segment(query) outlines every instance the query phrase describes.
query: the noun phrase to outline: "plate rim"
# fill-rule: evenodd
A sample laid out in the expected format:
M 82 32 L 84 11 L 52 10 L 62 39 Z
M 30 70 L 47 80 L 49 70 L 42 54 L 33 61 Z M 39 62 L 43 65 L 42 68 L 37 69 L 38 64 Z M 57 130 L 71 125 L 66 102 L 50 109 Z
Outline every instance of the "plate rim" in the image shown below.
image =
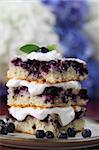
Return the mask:
M 71 149 L 83 148 L 97 146 L 99 145 L 99 136 L 96 136 L 88 138 L 71 139 L 39 139 L 31 138 L 17 137 L 13 138 L 15 137 L 11 135 L 4 136 L 6 135 L 2 135 L 1 137 L 0 135 L 0 145 L 3 146 L 7 146 L 19 148 L 22 148 L 27 149 L 25 148 L 34 149 L 44 149 L 48 148 L 55 149 L 55 148 L 60 149 L 60 148 L 62 149 L 66 148 Z M 19 145 L 16 144 L 20 143 L 19 144 Z M 27 144 L 28 142 L 28 146 Z

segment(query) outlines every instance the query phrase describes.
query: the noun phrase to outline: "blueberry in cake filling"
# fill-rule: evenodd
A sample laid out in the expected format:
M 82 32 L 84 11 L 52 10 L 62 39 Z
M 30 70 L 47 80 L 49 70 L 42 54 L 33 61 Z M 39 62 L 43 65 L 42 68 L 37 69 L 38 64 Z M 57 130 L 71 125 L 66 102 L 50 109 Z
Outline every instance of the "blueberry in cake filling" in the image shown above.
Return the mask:
M 17 95 L 23 92 L 28 92 L 28 88 L 25 86 L 20 86 L 22 87 L 18 87 L 13 90 L 14 95 Z
M 46 61 L 33 60 L 28 59 L 25 61 L 24 62 L 21 58 L 17 58 L 13 60 L 12 59 L 11 63 L 16 66 L 20 66 L 21 67 L 29 72 L 29 74 L 33 74 L 36 70 L 40 72 L 40 73 L 43 72 L 47 73 L 52 70 L 55 69 L 57 71 L 63 72 L 68 70 L 70 67 L 74 68 L 75 71 L 81 75 L 88 74 L 88 70 L 87 70 L 86 66 L 85 66 L 81 63 L 78 62 L 74 60 L 75 61 L 69 60 L 64 61 L 60 60 L 52 60 L 48 62 Z
M 83 80 L 87 78 L 88 73 L 87 66 L 85 62 L 75 58 L 65 58 L 60 54 L 55 51 L 50 52 L 49 50 L 47 53 L 47 49 L 43 47 L 44 48 L 41 48 L 39 52 L 34 52 L 29 54 L 25 59 L 22 57 L 18 57 L 13 59 L 10 64 L 10 68 L 7 75 L 9 79 L 15 77 L 19 79 L 21 79 L 21 75 L 23 80 L 24 79 L 30 81 L 34 81 L 36 80 L 42 82 L 46 81 L 48 83 L 55 83 L 74 80 Z M 44 52 L 41 52 L 42 51 Z
M 88 99 L 87 89 L 86 91 L 86 89 L 82 89 L 80 90 L 78 96 L 79 94 L 80 98 L 84 99 Z
M 76 109 L 75 114 L 75 119 L 79 119 L 85 116 L 86 112 L 86 108 L 85 107 L 81 107 L 81 108 L 78 112 Z
M 21 84 L 23 84 L 23 81 L 20 81 L 20 84 L 22 86 L 15 87 L 9 87 L 8 92 L 9 93 L 8 100 L 8 104 L 9 106 L 11 102 L 12 103 L 16 105 L 18 102 L 18 105 L 22 105 L 22 102 L 24 102 L 24 105 L 28 105 L 33 106 L 35 105 L 40 106 L 53 107 L 54 105 L 59 106 L 77 105 L 85 105 L 87 103 L 88 99 L 87 90 L 85 89 L 76 89 L 72 87 L 73 88 L 66 89 L 63 87 L 52 85 L 54 86 L 44 85 L 46 86 L 43 90 L 42 89 L 42 84 L 41 85 L 37 84 L 37 88 L 35 84 L 31 87 L 32 83 L 31 85 L 29 82 L 24 81 L 27 86 L 23 86 Z M 75 84 L 75 82 L 71 83 L 69 82 L 64 84 Z M 79 104 L 79 101 L 82 100 L 82 104 Z M 32 92 L 30 88 L 34 89 Z M 39 92 L 39 93 L 38 94 L 37 89 Z M 29 86 L 28 84 L 30 84 L 30 87 Z M 39 90 L 43 91 L 42 92 L 40 91 Z M 39 89 L 38 88 L 41 88 L 41 89 Z M 19 81 L 18 79 L 17 81 Z M 35 89 L 33 88 L 35 87 Z M 15 102 L 14 100 L 15 98 Z M 84 104 L 83 103 L 84 101 Z

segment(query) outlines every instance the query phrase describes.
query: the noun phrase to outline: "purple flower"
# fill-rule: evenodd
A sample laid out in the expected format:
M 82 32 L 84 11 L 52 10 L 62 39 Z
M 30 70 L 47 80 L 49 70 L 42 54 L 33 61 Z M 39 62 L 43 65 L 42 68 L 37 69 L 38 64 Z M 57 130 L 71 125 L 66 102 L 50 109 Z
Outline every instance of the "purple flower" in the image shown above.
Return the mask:
M 88 80 L 84 81 L 83 82 L 82 84 L 83 86 L 88 88 L 88 90 L 90 98 L 96 99 L 99 98 L 99 82 L 98 84 L 99 76 L 99 61 L 98 61 L 93 58 L 89 59 L 87 61 L 88 66 L 89 74 Z
M 44 4 L 48 5 L 52 5 L 53 6 L 58 4 L 60 0 L 41 0 Z
M 64 36 L 61 36 L 64 38 L 60 41 L 61 45 L 66 49 L 64 49 L 64 53 L 66 57 L 77 57 L 81 59 L 86 60 L 91 57 L 92 57 L 93 53 L 93 51 L 89 41 L 85 34 L 83 32 L 76 28 L 75 29 L 73 28 L 68 30 L 64 33 Z
M 7 95 L 7 89 L 5 85 L 1 83 L 0 84 L 0 98 L 8 96 Z
M 82 24 L 86 19 L 86 18 L 88 15 L 88 9 L 87 2 L 84 0 L 78 0 L 80 1 L 76 0 L 43 0 L 44 3 L 48 5 L 51 5 L 53 10 L 53 12 L 56 16 L 56 19 L 57 25 L 66 27 L 67 26 L 82 26 Z

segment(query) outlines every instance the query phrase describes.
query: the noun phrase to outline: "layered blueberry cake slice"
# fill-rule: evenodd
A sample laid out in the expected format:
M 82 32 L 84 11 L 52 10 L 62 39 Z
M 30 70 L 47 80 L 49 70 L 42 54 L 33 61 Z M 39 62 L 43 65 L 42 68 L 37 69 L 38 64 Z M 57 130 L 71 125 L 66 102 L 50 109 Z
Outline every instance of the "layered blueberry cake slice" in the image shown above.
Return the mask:
M 14 78 L 26 80 L 30 81 L 43 82 L 53 83 L 69 81 L 74 80 L 83 80 L 87 78 L 88 73 L 87 66 L 85 62 L 78 59 L 72 58 L 65 58 L 59 53 L 55 50 L 52 51 L 44 53 L 40 52 L 33 52 L 27 55 L 25 58 L 21 57 L 17 57 L 11 60 L 8 73 L 7 75 L 8 79 Z
M 52 108 L 40 109 L 42 108 L 24 107 L 26 108 L 16 107 L 12 106 L 11 108 L 10 106 L 9 112 L 15 119 L 14 124 L 15 122 L 16 131 L 19 131 L 24 133 L 35 134 L 37 130 L 43 130 L 44 132 L 48 131 L 52 131 L 55 137 L 56 135 L 57 137 L 58 132 L 64 129 L 65 130 L 67 130 L 69 127 L 77 129 L 75 130 L 77 131 L 81 131 L 84 127 L 84 121 L 83 117 L 85 113 L 85 108 L 78 107 L 76 106 L 75 108 L 71 107 L 72 106 L 65 108 L 67 107 L 61 107 L 63 108 L 58 107 Z
M 81 106 L 86 105 L 86 104 L 88 100 L 87 90 L 86 89 L 82 89 L 80 83 L 76 82 L 78 81 L 73 81 L 65 82 L 54 84 L 42 83 L 30 82 L 23 80 L 12 79 L 8 81 L 7 85 L 9 89 L 8 90 L 8 105 L 11 106 L 15 106 L 30 107 L 28 106 L 35 107 L 33 106 L 45 108 L 48 107 L 69 106 L 73 105 L 77 105 Z
M 86 110 L 86 106 L 88 101 L 88 97 L 87 90 L 82 88 L 78 81 L 83 80 L 87 78 L 88 74 L 87 66 L 85 62 L 81 60 L 73 58 L 65 58 L 59 53 L 55 50 L 49 52 L 47 48 L 39 48 L 38 46 L 32 45 L 32 48 L 35 48 L 35 52 L 29 49 L 28 54 L 24 56 L 19 56 L 12 59 L 9 66 L 9 70 L 7 76 L 9 80 L 7 84 L 8 90 L 8 100 L 9 112 L 14 119 L 16 131 L 32 134 L 36 134 L 36 137 L 44 137 L 46 131 L 46 137 L 52 137 L 57 136 L 59 132 L 64 130 L 67 132 L 74 130 L 70 134 L 78 131 L 82 131 L 84 127 L 84 118 Z M 27 52 L 27 47 L 31 48 L 31 44 L 20 49 Z

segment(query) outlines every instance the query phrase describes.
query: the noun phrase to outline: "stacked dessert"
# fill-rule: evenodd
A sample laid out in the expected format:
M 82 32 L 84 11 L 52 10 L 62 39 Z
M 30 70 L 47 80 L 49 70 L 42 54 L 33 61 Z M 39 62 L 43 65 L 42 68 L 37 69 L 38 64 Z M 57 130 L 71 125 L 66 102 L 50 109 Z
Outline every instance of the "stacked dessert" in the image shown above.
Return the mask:
M 32 52 L 24 57 L 20 56 L 16 57 L 12 59 L 9 66 L 9 70 L 7 76 L 9 80 L 7 84 L 8 90 L 8 100 L 9 112 L 15 119 L 15 123 L 16 131 L 18 131 L 31 134 L 35 134 L 37 130 L 52 131 L 55 137 L 59 131 L 65 129 L 65 130 L 69 127 L 74 127 L 77 131 L 81 131 L 84 127 L 84 121 L 83 117 L 85 113 L 86 109 L 86 105 L 88 100 L 87 89 L 82 89 L 80 83 L 78 83 L 78 80 L 83 80 L 87 78 L 88 73 L 87 66 L 85 62 L 78 59 L 71 58 L 67 59 L 65 58 L 59 53 L 55 50 L 49 52 L 47 48 L 42 47 L 38 52 Z

